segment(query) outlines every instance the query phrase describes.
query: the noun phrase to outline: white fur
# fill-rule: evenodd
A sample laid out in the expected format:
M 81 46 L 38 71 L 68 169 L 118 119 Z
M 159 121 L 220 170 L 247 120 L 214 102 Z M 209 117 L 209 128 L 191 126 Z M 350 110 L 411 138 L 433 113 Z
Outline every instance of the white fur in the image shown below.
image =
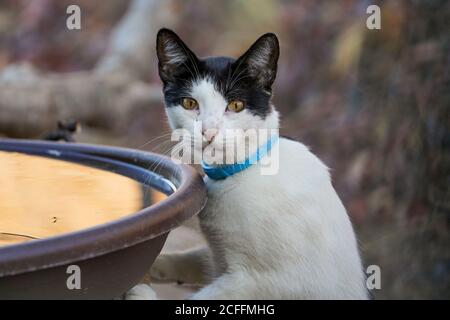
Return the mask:
M 138 284 L 126 293 L 125 298 L 127 300 L 156 300 L 157 298 L 156 293 L 148 286 L 144 284 Z
M 257 165 L 224 180 L 215 181 L 207 178 L 208 200 L 207 206 L 200 215 L 200 223 L 211 247 L 219 278 L 209 286 L 197 293 L 193 298 L 239 299 L 367 299 L 364 276 L 353 230 L 345 209 L 332 186 L 327 168 L 302 144 L 285 139 L 280 139 L 280 168 L 278 174 L 270 176 L 262 176 Z
M 194 295 L 192 299 L 367 299 L 364 276 L 353 229 L 345 209 L 332 186 L 327 167 L 302 144 L 286 139 L 279 139 L 279 153 L 265 157 L 279 156 L 279 171 L 273 175 L 261 175 L 259 163 L 224 180 L 205 179 L 208 192 L 208 203 L 199 216 L 201 226 L 212 251 L 215 280 Z M 225 112 L 227 102 L 214 88 L 211 82 L 205 79 L 194 85 L 192 95 L 199 103 L 199 111 L 188 111 L 179 106 L 168 107 L 167 111 L 172 127 L 192 130 L 194 122 L 201 120 L 208 127 L 222 131 L 228 128 L 252 129 L 267 128 L 278 128 L 278 113 L 274 110 L 264 119 L 253 115 L 246 110 L 234 114 Z

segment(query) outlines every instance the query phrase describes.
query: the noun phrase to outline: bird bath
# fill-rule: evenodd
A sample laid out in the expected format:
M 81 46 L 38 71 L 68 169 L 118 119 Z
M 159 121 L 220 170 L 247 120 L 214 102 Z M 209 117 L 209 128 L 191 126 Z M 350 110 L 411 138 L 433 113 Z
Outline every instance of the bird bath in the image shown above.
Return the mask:
M 23 140 L 0 139 L 0 173 L 1 177 L 0 194 L 0 299 L 46 299 L 50 298 L 71 299 L 108 299 L 117 298 L 141 280 L 162 248 L 169 231 L 199 212 L 206 203 L 206 193 L 202 179 L 193 168 L 185 165 L 176 165 L 170 159 L 151 153 L 128 149 L 90 145 Z M 79 277 L 72 286 L 73 275 Z

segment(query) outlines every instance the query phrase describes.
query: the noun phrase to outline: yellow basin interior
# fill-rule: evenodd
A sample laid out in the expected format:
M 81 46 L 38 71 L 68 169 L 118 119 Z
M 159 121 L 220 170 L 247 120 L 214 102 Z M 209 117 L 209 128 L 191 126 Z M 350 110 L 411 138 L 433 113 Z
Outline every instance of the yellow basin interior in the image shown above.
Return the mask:
M 144 197 L 150 197 L 150 203 L 156 203 L 166 196 L 152 188 L 150 192 L 144 192 L 141 184 L 129 178 L 118 174 L 73 163 L 36 156 L 32 156 L 19 153 L 0 152 L 0 246 L 43 238 L 65 233 L 75 231 L 111 221 L 136 212 L 142 208 L 144 201 Z

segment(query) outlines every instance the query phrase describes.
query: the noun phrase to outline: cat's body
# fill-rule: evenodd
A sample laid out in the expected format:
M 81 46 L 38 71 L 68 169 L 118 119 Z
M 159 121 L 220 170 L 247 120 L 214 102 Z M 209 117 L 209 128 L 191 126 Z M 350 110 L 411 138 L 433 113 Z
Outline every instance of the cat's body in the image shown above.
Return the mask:
M 205 178 L 208 194 L 207 206 L 199 215 L 201 228 L 209 244 L 213 269 L 213 280 L 194 295 L 192 299 L 367 299 L 367 291 L 354 233 L 345 209 L 332 186 L 327 167 L 302 144 L 291 140 L 281 138 L 275 142 L 276 149 L 246 169 L 221 180 Z M 195 122 L 201 122 L 202 151 L 209 147 L 227 152 L 228 145 L 220 144 L 219 136 L 227 129 L 259 130 L 278 129 L 278 114 L 270 101 L 272 95 L 271 86 L 275 78 L 278 55 L 278 42 L 274 34 L 263 35 L 240 59 L 220 58 L 198 59 L 172 31 L 164 29 L 158 34 L 157 47 L 161 79 L 163 79 L 167 113 L 172 129 L 182 128 L 195 133 Z M 201 270 L 203 256 L 208 254 L 208 250 L 196 250 L 191 252 L 162 255 L 155 262 L 152 273 L 155 278 L 185 282 L 203 281 Z M 254 143 L 243 138 L 242 133 L 236 133 L 237 149 L 245 145 L 252 153 L 261 146 L 261 142 Z M 261 174 L 263 161 L 277 163 L 277 170 L 270 174 Z M 138 287 L 129 294 L 129 298 L 142 298 L 149 293 L 142 287 Z
M 200 224 L 212 251 L 216 275 L 228 278 L 229 286 L 222 282 L 219 290 L 202 291 L 194 297 L 201 298 L 240 299 L 359 299 L 367 297 L 367 291 L 353 231 L 345 209 L 332 186 L 327 168 L 303 145 L 292 140 L 280 139 L 280 168 L 278 174 L 265 176 L 261 175 L 257 164 L 242 172 L 226 179 L 218 181 L 207 179 L 208 201 L 206 208 L 199 216 Z

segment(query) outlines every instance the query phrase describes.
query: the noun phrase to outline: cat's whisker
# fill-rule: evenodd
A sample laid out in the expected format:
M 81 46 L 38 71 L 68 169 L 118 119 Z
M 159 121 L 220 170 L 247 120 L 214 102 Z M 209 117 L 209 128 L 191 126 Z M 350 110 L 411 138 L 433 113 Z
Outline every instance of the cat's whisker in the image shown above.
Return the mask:
M 196 73 L 197 78 L 196 78 L 197 80 L 200 79 L 200 72 L 198 68 L 196 59 L 194 58 L 190 52 L 188 52 L 189 59 L 190 59 L 194 67 L 194 69 Z
M 171 146 L 166 152 L 162 153 L 167 156 L 175 150 L 175 152 L 178 152 L 183 145 L 180 143 L 178 143 L 173 146 Z M 157 168 L 159 167 L 162 162 L 163 161 L 160 161 L 156 163 L 156 164 L 152 169 L 152 171 L 157 172 Z
M 166 148 L 164 147 L 167 146 L 169 144 L 173 143 L 173 141 L 169 140 L 165 140 L 167 141 L 163 141 L 159 143 L 159 144 L 154 147 L 154 150 L 157 152 L 159 152 L 159 149 L 162 147 Z
M 158 166 L 162 163 L 163 159 L 161 159 L 154 163 L 152 164 L 146 168 L 147 171 L 151 171 L 155 173 L 159 173 L 157 171 Z M 162 153 L 163 155 L 167 155 L 171 151 L 173 147 L 170 147 L 170 148 L 163 152 Z M 150 177 L 149 175 L 144 181 L 143 184 L 146 186 Z M 146 198 L 150 189 L 150 188 L 146 190 L 144 194 L 144 198 Z
M 182 63 L 190 74 L 191 74 L 192 78 L 195 78 L 196 77 L 192 71 L 191 70 L 189 66 L 184 62 Z
M 251 77 L 247 74 L 242 75 L 244 76 L 239 77 L 239 74 L 237 77 L 232 83 L 229 90 L 232 90 L 237 83 L 241 80 L 247 78 Z
M 231 81 L 233 81 L 234 77 L 234 75 L 239 69 L 242 64 L 243 60 L 242 58 L 240 61 L 239 59 L 239 62 L 237 66 L 234 70 L 231 77 Z M 229 90 L 229 87 L 227 87 L 227 90 Z M 228 86 L 228 81 L 227 84 Z
M 228 92 L 228 85 L 230 80 L 231 72 L 231 68 L 232 64 L 230 62 L 228 66 L 227 76 L 227 80 L 225 84 L 225 91 Z
M 150 144 L 155 141 L 166 137 L 171 135 L 172 134 L 171 132 L 167 132 L 152 139 L 137 147 L 136 148 L 136 149 L 140 149 Z

